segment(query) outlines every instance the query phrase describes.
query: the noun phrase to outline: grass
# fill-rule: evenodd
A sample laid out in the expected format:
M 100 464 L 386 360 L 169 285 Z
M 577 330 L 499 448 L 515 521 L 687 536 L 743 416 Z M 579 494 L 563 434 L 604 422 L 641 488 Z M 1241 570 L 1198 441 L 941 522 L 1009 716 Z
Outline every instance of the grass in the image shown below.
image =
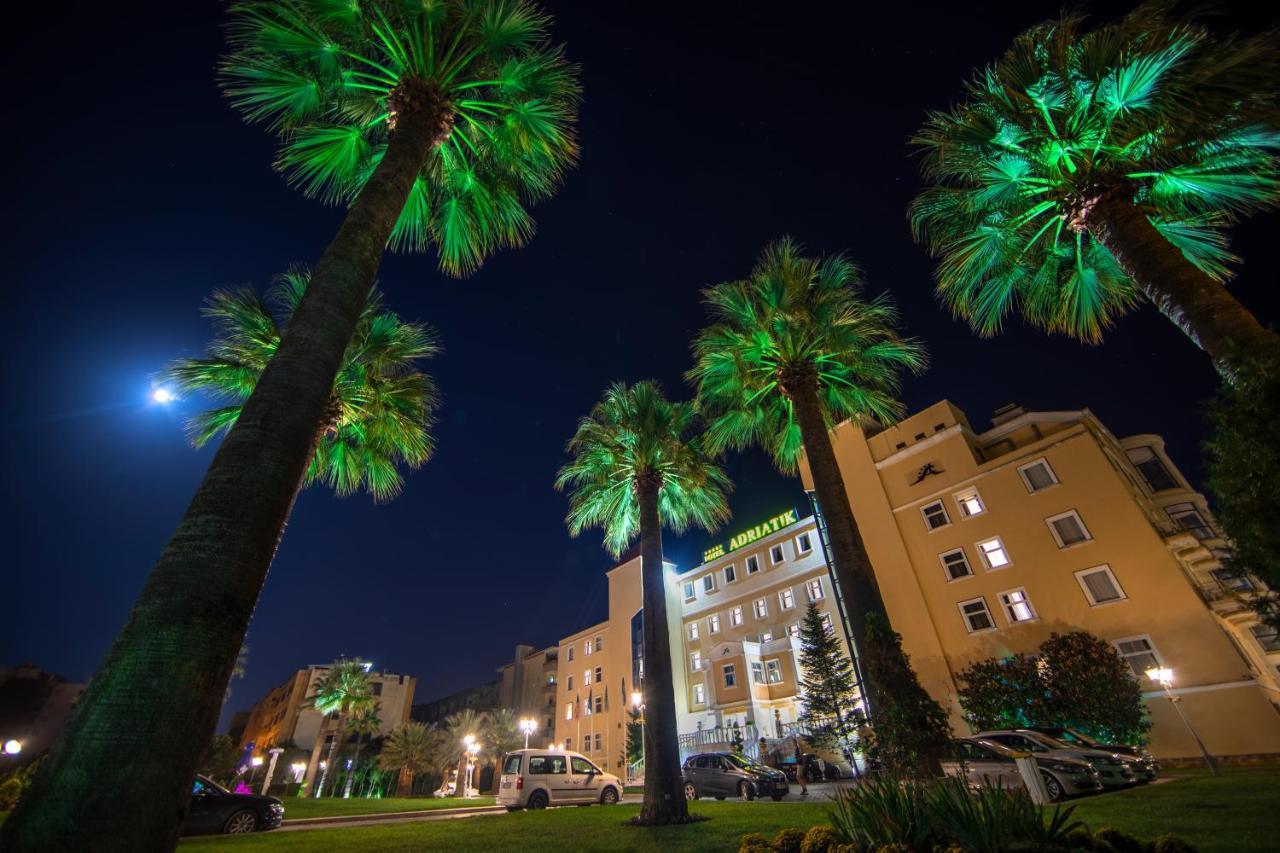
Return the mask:
M 465 807 L 490 806 L 495 802 L 494 796 L 483 796 L 470 799 L 454 798 L 410 798 L 354 799 L 327 798 L 315 799 L 291 797 L 285 800 L 285 820 L 337 816 L 350 816 Z

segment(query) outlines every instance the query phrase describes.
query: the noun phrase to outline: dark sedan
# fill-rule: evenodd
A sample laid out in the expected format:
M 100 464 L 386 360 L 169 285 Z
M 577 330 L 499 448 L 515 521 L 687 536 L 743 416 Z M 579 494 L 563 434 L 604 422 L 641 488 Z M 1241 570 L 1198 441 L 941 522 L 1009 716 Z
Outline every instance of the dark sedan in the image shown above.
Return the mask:
M 233 793 L 204 776 L 197 776 L 193 786 L 192 798 L 182 829 L 183 836 L 214 834 L 244 834 L 278 828 L 283 820 L 284 807 L 282 801 L 274 797 L 251 794 Z
M 743 800 L 752 800 L 759 796 L 769 796 L 775 800 L 781 800 L 790 790 L 784 773 L 732 752 L 717 752 L 692 755 L 685 762 L 683 769 L 686 797 L 691 800 L 706 796 L 724 799 L 728 796 L 735 796 Z

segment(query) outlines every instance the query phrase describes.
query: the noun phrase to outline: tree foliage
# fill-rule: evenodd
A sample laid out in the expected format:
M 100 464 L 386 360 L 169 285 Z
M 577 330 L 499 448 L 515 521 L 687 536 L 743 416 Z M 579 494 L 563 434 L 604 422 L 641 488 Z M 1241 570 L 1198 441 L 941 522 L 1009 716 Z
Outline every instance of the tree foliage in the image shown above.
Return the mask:
M 836 632 L 823 627 L 822 612 L 811 602 L 800 624 L 800 687 L 802 707 L 800 721 L 810 726 L 810 739 L 815 742 L 846 746 L 856 731 L 860 717 L 855 672 L 846 647 Z
M 1110 643 L 1084 631 L 1076 631 L 1065 634 L 1052 633 L 1035 654 L 980 660 L 957 674 L 960 702 L 969 724 L 977 731 L 1025 726 L 1049 726 L 1075 728 L 1102 742 L 1141 743 L 1150 727 L 1142 701 L 1141 688 L 1127 663 Z
M 864 672 L 880 699 L 872 708 L 870 744 L 867 753 L 884 768 L 896 773 L 935 775 L 948 747 L 951 734 L 945 711 L 922 687 L 907 655 L 901 650 L 901 638 L 880 613 L 868 616 L 868 640 L 859 652 L 865 664 Z
M 418 468 L 431 457 L 435 443 L 430 431 L 440 399 L 433 379 L 419 369 L 419 363 L 441 351 L 435 332 L 425 325 L 405 322 L 384 306 L 379 289 L 370 292 L 334 384 L 326 414 L 303 485 L 323 482 L 343 497 L 364 488 L 379 502 L 393 499 L 403 488 L 400 466 Z M 190 440 L 197 448 L 230 431 L 274 355 L 307 288 L 311 273 L 304 267 L 294 267 L 277 279 L 263 300 L 250 288 L 217 291 L 207 300 L 202 313 L 211 320 L 216 333 L 202 358 L 182 358 L 168 365 L 159 378 L 182 394 L 199 393 L 226 404 L 192 416 L 187 424 Z
M 1280 123 L 1276 119 L 1280 57 L 1275 30 L 1248 37 L 1216 35 L 1198 21 L 1176 14 L 1173 1 L 1145 2 L 1121 20 L 1088 29 L 1082 15 L 1069 11 L 1020 35 L 1006 53 L 965 85 L 963 101 L 948 111 L 934 112 L 913 140 L 923 153 L 923 174 L 929 185 L 912 203 L 910 218 L 914 233 L 938 259 L 937 290 L 944 304 L 982 335 L 996 334 L 1012 310 L 1043 329 L 1097 342 L 1113 319 L 1136 303 L 1139 290 L 1090 230 L 1089 211 L 1101 195 L 1113 191 L 1140 208 L 1165 239 L 1214 282 L 1226 282 L 1237 259 L 1228 248 L 1227 227 L 1240 217 L 1274 207 L 1280 199 Z
M 446 108 L 440 142 L 425 161 L 390 238 L 393 250 L 424 251 L 434 245 L 442 269 L 457 276 L 474 270 L 492 250 L 524 244 L 534 229 L 526 207 L 551 195 L 578 152 L 574 128 L 579 94 L 577 70 L 549 40 L 550 17 L 525 0 L 438 0 L 413 4 L 392 0 L 239 0 L 231 5 L 228 40 L 232 51 L 220 64 L 221 83 L 231 102 L 249 122 L 263 124 L 280 138 L 276 166 L 293 186 L 327 203 L 346 204 L 357 196 L 385 152 L 399 106 L 428 97 Z
M 444 762 L 439 759 L 440 741 L 439 732 L 415 720 L 393 729 L 383 742 L 377 759 L 380 769 L 398 771 L 403 770 L 415 775 L 438 769 Z

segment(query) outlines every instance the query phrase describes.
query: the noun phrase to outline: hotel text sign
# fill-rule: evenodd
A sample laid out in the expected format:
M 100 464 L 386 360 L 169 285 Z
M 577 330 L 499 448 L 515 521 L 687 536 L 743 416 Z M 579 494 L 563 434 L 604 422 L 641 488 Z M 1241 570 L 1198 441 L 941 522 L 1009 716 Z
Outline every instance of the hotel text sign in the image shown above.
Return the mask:
M 732 537 L 727 545 L 717 545 L 705 551 L 703 558 L 705 564 L 743 546 L 752 543 L 781 529 L 797 522 L 797 513 L 795 509 L 787 511 Z

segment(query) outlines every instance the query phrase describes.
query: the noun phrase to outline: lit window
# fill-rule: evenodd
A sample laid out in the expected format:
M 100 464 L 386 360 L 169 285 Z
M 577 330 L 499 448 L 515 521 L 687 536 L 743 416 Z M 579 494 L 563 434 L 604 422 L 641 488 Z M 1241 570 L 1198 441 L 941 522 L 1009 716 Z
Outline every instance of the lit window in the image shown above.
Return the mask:
M 931 531 L 947 526 L 950 522 L 945 507 L 941 501 L 936 501 L 922 507 L 921 511 L 927 529 Z
M 767 599 L 762 597 L 763 598 L 756 599 L 753 606 L 755 618 L 759 620 L 768 617 Z
M 764 682 L 764 665 L 760 662 L 756 661 L 751 663 L 752 682 L 758 684 Z
M 1280 651 L 1280 633 L 1276 628 L 1263 624 L 1257 624 L 1250 627 L 1250 631 L 1263 650 L 1267 652 Z
M 812 551 L 811 533 L 805 532 L 796 537 L 796 543 L 797 553 L 801 555 L 806 555 Z
M 788 636 L 794 639 L 798 639 L 801 633 L 799 623 L 788 625 L 787 630 Z
M 584 686 L 589 686 L 592 682 L 592 671 L 589 669 L 584 672 L 582 684 Z
M 584 654 L 589 656 L 592 652 L 592 640 L 588 639 L 584 641 Z
M 714 591 L 716 587 L 715 584 L 715 578 L 714 574 L 707 574 L 702 579 L 702 585 L 704 593 L 708 593 Z
M 723 674 L 724 684 L 726 688 L 730 688 L 736 686 L 736 668 L 734 664 L 726 664 L 723 668 Z
M 1083 542 L 1089 541 L 1091 537 L 1084 525 L 1079 515 L 1074 509 L 1065 513 L 1048 518 L 1046 521 L 1056 542 L 1061 549 Z
M 815 602 L 824 598 L 822 583 L 820 578 L 816 578 L 806 582 L 806 589 L 809 602 Z
M 571 702 L 566 704 L 565 709 L 565 720 L 572 720 L 574 716 L 574 703 Z
M 726 584 L 734 582 L 736 579 L 736 572 L 733 564 L 729 564 L 724 569 L 724 578 Z
M 745 561 L 746 569 L 748 576 L 759 571 L 759 561 L 757 555 L 747 556 Z
M 691 669 L 694 671 L 700 671 L 702 664 L 702 657 L 700 651 L 694 651 L 691 655 Z
M 999 537 L 977 543 L 977 548 L 983 559 L 988 569 L 1000 569 L 1012 563 Z
M 690 622 L 688 628 L 690 639 L 695 640 L 699 638 L 699 622 Z
M 834 631 L 834 626 L 832 618 L 830 614 L 824 613 L 821 618 L 821 624 L 826 634 L 832 634 Z
M 1181 503 L 1167 507 L 1166 511 L 1171 519 L 1178 524 L 1181 529 L 1189 532 L 1198 539 L 1203 540 L 1213 538 L 1216 534 L 1193 503 Z
M 700 683 L 694 685 L 694 702 L 697 704 L 705 704 L 706 699 L 705 694 L 705 685 Z
M 713 614 L 708 617 L 709 634 L 715 634 L 720 632 L 721 622 L 719 614 Z
M 938 555 L 944 569 L 948 580 L 952 581 L 971 576 L 973 572 L 962 548 Z
M 684 592 L 684 598 L 685 602 L 694 600 L 695 596 L 695 587 L 692 581 L 684 582 L 683 588 Z
M 1010 623 L 1033 621 L 1036 617 L 1025 590 L 1020 588 L 1015 590 L 1000 593 L 999 597 Z
M 995 625 L 988 610 L 984 597 L 962 602 L 958 605 L 969 633 L 974 633 L 994 629 Z
M 1058 483 L 1056 476 L 1046 459 L 1039 459 L 1019 467 L 1018 471 L 1028 491 L 1032 493 L 1046 489 Z
M 1117 580 L 1109 567 L 1104 565 L 1074 573 L 1090 604 L 1095 606 L 1125 599 L 1125 595 Z
M 969 489 L 954 495 L 963 518 L 969 518 L 982 514 L 986 510 L 976 489 Z
M 743 610 L 742 606 L 736 606 L 730 610 L 730 622 L 731 626 L 739 626 L 743 624 Z
M 762 644 L 770 642 L 773 640 L 773 635 L 772 631 L 767 631 L 761 633 L 760 641 Z
M 775 565 L 783 561 L 784 557 L 784 551 L 782 545 L 775 545 L 770 548 L 770 556 L 771 564 Z
M 795 603 L 794 591 L 789 588 L 781 591 L 779 594 L 780 607 L 784 610 L 794 609 Z
M 592 704 L 591 699 L 589 696 L 584 702 L 584 710 L 583 712 L 584 716 L 591 716 L 593 712 L 592 711 Z
M 1121 656 L 1128 663 L 1136 678 L 1140 681 L 1146 678 L 1146 670 L 1162 666 L 1162 662 L 1149 636 L 1144 635 L 1114 640 L 1114 644 Z
M 770 659 L 766 661 L 768 683 L 773 684 L 781 682 L 782 678 L 780 663 L 778 659 Z

